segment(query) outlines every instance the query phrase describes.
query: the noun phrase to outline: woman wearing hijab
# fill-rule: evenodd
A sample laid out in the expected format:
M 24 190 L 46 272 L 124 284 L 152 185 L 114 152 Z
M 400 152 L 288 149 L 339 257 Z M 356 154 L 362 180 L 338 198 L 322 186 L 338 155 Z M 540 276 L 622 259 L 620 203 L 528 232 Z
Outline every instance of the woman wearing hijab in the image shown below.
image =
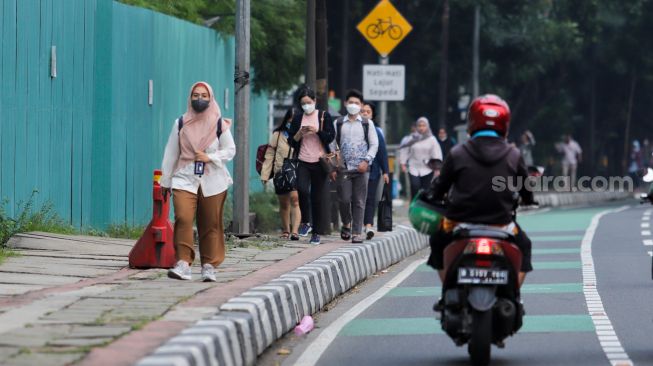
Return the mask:
M 175 267 L 169 270 L 168 277 L 185 280 L 191 280 L 191 266 L 195 258 L 193 230 L 193 224 L 197 218 L 201 266 L 201 280 L 206 281 L 216 281 L 215 268 L 222 263 L 225 257 L 223 210 L 228 188 L 233 182 L 226 166 L 227 162 L 233 159 L 236 152 L 234 141 L 229 129 L 232 121 L 221 117 L 221 112 L 210 85 L 205 82 L 197 82 L 192 86 L 187 104 L 187 111 L 174 122 L 165 150 L 163 159 L 161 185 L 164 189 L 164 199 L 172 189 L 172 194 L 175 214 L 174 241 L 177 260 Z
M 264 183 L 273 178 L 275 174 L 281 171 L 284 159 L 294 154 L 289 143 L 289 135 L 288 131 L 295 113 L 294 107 L 291 107 L 286 113 L 283 119 L 277 128 L 275 128 L 269 142 L 261 172 L 261 179 Z M 279 212 L 281 217 L 282 227 L 282 239 L 290 239 L 294 241 L 299 240 L 299 236 L 298 231 L 301 219 L 298 192 L 294 190 L 290 192 L 276 192 L 279 202 Z
M 433 177 L 433 169 L 428 165 L 431 160 L 436 159 L 443 160 L 441 148 L 437 140 L 433 135 L 429 126 L 429 120 L 425 117 L 419 117 L 416 123 L 416 131 L 412 134 L 410 139 L 406 139 L 400 146 L 400 160 L 402 171 L 409 174 L 412 200 L 420 189 L 428 189 Z

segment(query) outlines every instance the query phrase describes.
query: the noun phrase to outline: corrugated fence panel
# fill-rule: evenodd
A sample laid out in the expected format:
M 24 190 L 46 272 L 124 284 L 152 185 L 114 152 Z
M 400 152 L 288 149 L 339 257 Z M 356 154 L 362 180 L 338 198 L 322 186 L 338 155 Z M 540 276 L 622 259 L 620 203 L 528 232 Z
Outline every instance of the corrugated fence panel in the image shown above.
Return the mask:
M 0 89 L 2 93 L 0 129 L 0 197 L 7 200 L 6 208 L 13 216 L 16 202 L 27 200 L 33 189 L 38 189 L 37 205 L 51 200 L 59 215 L 76 226 L 104 227 L 111 223 L 143 224 L 149 220 L 151 213 L 151 188 L 152 170 L 159 168 L 164 148 L 174 120 L 185 111 L 189 88 L 195 81 L 204 80 L 212 85 L 225 117 L 234 118 L 234 89 L 233 78 L 235 46 L 233 37 L 222 37 L 213 30 L 150 11 L 107 0 L 3 0 L 0 21 L 2 52 L 0 56 Z M 267 130 L 267 97 L 252 95 L 250 147 L 252 191 L 261 190 L 254 167 L 256 146 L 266 142 L 268 135 L 254 132 Z M 51 46 L 56 46 L 57 77 L 50 78 Z M 148 105 L 149 80 L 153 81 L 153 105 Z
M 2 159 L 0 163 L 2 172 L 0 188 L 0 198 L 7 201 L 6 208 L 9 215 L 13 215 L 15 206 L 15 180 L 16 141 L 15 139 L 17 124 L 16 103 L 17 99 L 16 86 L 17 73 L 16 75 L 16 53 L 17 40 L 16 36 L 17 26 L 17 13 L 16 0 L 7 0 L 2 2 L 3 11 L 2 16 L 3 20 L 2 37 L 3 58 L 2 69 L 2 113 L 1 140 Z

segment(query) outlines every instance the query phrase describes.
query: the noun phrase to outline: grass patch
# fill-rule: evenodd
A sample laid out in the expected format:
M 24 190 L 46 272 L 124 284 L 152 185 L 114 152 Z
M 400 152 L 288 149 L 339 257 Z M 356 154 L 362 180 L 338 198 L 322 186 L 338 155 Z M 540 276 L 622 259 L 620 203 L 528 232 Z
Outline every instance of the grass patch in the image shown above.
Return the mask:
M 123 223 L 121 224 L 113 224 L 108 227 L 106 231 L 106 235 L 113 238 L 138 239 L 140 238 L 144 231 L 145 227 L 138 225 L 131 225 L 127 223 Z
M 17 257 L 21 255 L 19 253 L 7 248 L 0 247 L 0 264 L 1 264 L 8 258 L 13 257 Z

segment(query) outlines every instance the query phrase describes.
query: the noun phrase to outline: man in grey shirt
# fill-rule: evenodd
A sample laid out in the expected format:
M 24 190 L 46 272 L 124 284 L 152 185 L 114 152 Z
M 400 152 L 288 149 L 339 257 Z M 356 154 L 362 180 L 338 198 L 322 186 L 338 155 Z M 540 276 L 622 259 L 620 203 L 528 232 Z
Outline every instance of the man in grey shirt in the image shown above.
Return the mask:
M 363 118 L 360 114 L 363 98 L 361 92 L 352 89 L 347 93 L 346 102 L 347 115 L 339 118 L 335 121 L 336 137 L 335 142 L 340 150 L 340 161 L 337 176 L 341 219 L 343 223 L 341 231 L 341 239 L 346 240 L 351 239 L 353 243 L 363 243 L 362 230 L 363 220 L 369 174 L 369 168 L 378 151 L 378 139 L 373 122 Z

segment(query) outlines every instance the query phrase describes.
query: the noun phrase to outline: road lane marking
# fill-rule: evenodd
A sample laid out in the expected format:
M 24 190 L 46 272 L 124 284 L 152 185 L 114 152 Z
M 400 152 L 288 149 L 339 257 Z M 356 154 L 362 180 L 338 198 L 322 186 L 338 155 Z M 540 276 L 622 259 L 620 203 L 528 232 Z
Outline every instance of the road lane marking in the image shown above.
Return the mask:
M 643 241 L 643 245 L 648 246 L 653 246 L 653 239 L 644 239 Z
M 622 212 L 631 206 L 624 206 L 618 209 L 602 211 L 594 216 L 583 238 L 581 246 L 581 252 L 583 283 L 583 290 L 585 297 L 588 311 L 594 323 L 595 331 L 602 348 L 611 365 L 628 366 L 632 366 L 633 364 L 626 352 L 625 353 L 618 337 L 615 333 L 606 311 L 602 303 L 597 287 L 597 280 L 592 253 L 592 244 L 594 236 L 600 220 L 606 214 Z M 611 346 L 604 345 L 604 342 L 612 342 Z M 615 352 L 616 347 L 619 347 L 619 352 Z M 600 325 L 597 321 L 601 321 Z
M 444 334 L 438 321 L 433 317 L 417 317 L 413 318 L 357 318 L 348 323 L 342 330 L 339 335 L 355 337 L 358 336 L 390 336 L 435 335 Z M 585 314 L 574 314 L 570 315 L 564 314 L 562 315 L 526 315 L 523 321 L 523 325 L 518 333 L 556 333 L 579 332 L 594 332 L 595 328 L 591 317 Z
M 521 289 L 521 294 L 538 294 L 561 293 L 581 293 L 583 289 L 582 283 L 554 283 L 552 284 L 524 284 Z M 401 286 L 395 288 L 388 292 L 387 297 L 436 297 L 440 295 L 441 291 L 441 287 L 437 286 L 425 287 L 407 287 Z
M 580 248 L 544 248 L 542 249 L 532 249 L 532 254 L 535 255 L 543 255 L 564 254 L 576 254 L 580 253 Z
M 641 228 L 648 228 L 650 227 L 650 223 L 642 223 L 641 226 Z
M 643 230 L 645 231 L 641 231 L 641 235 L 644 236 L 651 236 L 651 231 L 649 230 Z
M 582 236 L 574 235 L 564 235 L 558 236 L 552 235 L 548 235 L 546 236 L 530 236 L 531 241 L 536 242 L 540 242 L 561 241 L 581 241 L 583 237 Z
M 423 259 L 417 259 L 375 292 L 358 303 L 323 330 L 321 331 L 316 340 L 311 343 L 304 351 L 295 364 L 299 366 L 310 366 L 315 365 L 324 352 L 344 327 L 346 325 L 381 298 L 411 275 L 419 266 L 426 261 Z

